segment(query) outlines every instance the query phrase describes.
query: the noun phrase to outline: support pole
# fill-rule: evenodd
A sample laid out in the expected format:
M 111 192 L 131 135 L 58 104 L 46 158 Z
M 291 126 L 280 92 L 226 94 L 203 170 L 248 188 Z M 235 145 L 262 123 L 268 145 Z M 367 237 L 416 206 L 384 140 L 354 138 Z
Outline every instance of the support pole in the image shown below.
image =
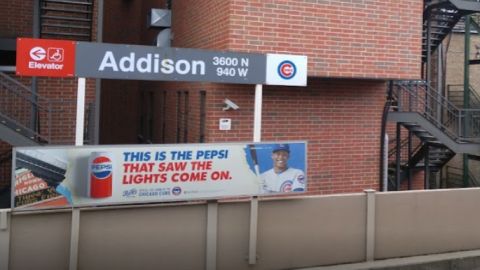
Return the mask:
M 430 161 L 429 163 L 430 155 L 430 147 L 427 143 L 425 146 L 426 147 L 424 159 L 424 164 L 425 168 L 424 175 L 424 189 L 429 189 L 430 185 Z
M 80 209 L 76 208 L 73 208 L 72 211 L 71 232 L 69 262 L 69 270 L 76 270 L 78 265 L 78 252 L 79 236 L 80 214 Z
M 93 144 L 97 145 L 99 144 L 100 128 L 100 122 L 101 88 L 101 79 L 95 79 L 95 99 L 94 112 L 95 110 L 94 119 L 94 125 Z M 100 43 L 103 41 L 103 28 L 104 0 L 98 0 L 97 9 L 98 7 L 97 26 L 97 32 L 96 41 Z
M 257 257 L 256 252 L 257 242 L 258 220 L 258 199 L 255 195 L 251 200 L 250 215 L 249 241 L 248 260 L 248 264 L 252 265 L 256 264 Z M 255 92 L 254 115 L 254 121 L 253 142 L 261 142 L 262 108 L 263 85 L 257 84 L 255 87 Z
M 463 135 L 468 138 L 470 131 L 469 133 L 470 126 L 469 128 L 470 116 L 468 110 L 470 108 L 470 89 L 469 85 L 470 79 L 469 65 L 470 57 L 470 14 L 465 17 L 465 28 L 464 51 L 464 108 L 467 109 L 465 112 L 463 122 L 464 120 L 463 127 Z M 463 184 L 465 188 L 469 186 L 469 154 L 463 154 Z
M 212 201 L 207 203 L 207 228 L 206 251 L 206 270 L 215 270 L 216 268 L 217 241 L 218 211 L 218 201 Z
M 383 184 L 383 191 L 388 191 L 388 147 L 384 147 L 383 150 L 383 180 L 382 178 Z M 387 146 L 389 145 L 389 139 L 388 134 L 385 134 L 384 139 L 384 145 Z
M 10 228 L 11 228 L 10 224 L 11 210 L 9 209 L 0 209 L 0 269 L 3 270 L 8 270 L 9 266 L 9 261 L 10 241 Z
M 36 132 L 39 132 L 38 125 L 38 82 L 37 77 L 32 77 L 31 86 L 32 96 L 32 100 L 30 122 L 30 128 Z M 33 24 L 32 35 L 33 38 L 40 38 L 40 0 L 34 0 L 33 3 L 34 4 L 33 9 L 33 16 L 32 20 Z M 49 135 L 50 137 L 50 132 Z
M 396 128 L 396 170 L 395 175 L 396 189 L 397 191 L 400 190 L 401 174 L 401 127 L 399 123 L 397 123 Z
M 407 167 L 408 173 L 408 190 L 412 190 L 412 183 L 413 175 L 412 164 L 410 164 L 413 154 L 413 135 L 411 131 L 408 131 L 408 169 Z
M 250 222 L 249 241 L 248 262 L 251 266 L 252 265 L 256 264 L 256 252 L 257 238 L 258 216 L 258 199 L 257 197 L 253 197 L 251 201 L 250 216 Z
M 77 97 L 76 125 L 75 142 L 75 146 L 82 146 L 84 139 L 84 126 L 85 104 L 85 98 L 86 78 L 78 78 Z M 70 247 L 69 262 L 69 270 L 76 270 L 78 265 L 78 250 L 79 236 L 80 214 L 80 209 L 76 208 L 72 208 L 71 233 Z
M 84 78 L 78 78 L 77 97 L 77 101 L 76 122 L 75 145 L 77 146 L 81 146 L 83 145 L 84 137 L 84 126 L 85 104 L 85 97 L 86 79 Z
M 375 190 L 369 189 L 364 191 L 366 195 L 367 202 L 366 217 L 366 252 L 365 257 L 366 255 L 366 261 L 374 261 L 375 243 Z
M 254 115 L 254 128 L 253 141 L 256 142 L 260 142 L 261 140 L 261 136 L 262 116 L 262 103 L 263 89 L 263 85 L 259 84 L 258 83 L 255 87 L 255 94 Z

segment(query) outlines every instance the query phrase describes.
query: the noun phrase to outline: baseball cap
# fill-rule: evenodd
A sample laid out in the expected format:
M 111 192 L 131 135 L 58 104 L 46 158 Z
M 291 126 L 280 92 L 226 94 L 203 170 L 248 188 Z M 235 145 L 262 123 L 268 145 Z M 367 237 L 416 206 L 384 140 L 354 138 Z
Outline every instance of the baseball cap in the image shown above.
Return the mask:
M 288 144 L 278 144 L 274 145 L 272 153 L 273 152 L 281 151 L 285 151 L 289 153 L 290 153 L 290 149 Z

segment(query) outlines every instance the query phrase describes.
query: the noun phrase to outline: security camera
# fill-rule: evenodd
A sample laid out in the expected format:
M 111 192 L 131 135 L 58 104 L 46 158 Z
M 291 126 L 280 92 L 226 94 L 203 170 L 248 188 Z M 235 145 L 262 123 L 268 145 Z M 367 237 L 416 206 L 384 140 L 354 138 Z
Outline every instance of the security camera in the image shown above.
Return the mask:
M 226 106 L 224 107 L 223 108 L 224 111 L 231 109 L 236 110 L 240 109 L 239 108 L 239 106 L 232 101 L 228 99 L 224 99 L 224 102 Z

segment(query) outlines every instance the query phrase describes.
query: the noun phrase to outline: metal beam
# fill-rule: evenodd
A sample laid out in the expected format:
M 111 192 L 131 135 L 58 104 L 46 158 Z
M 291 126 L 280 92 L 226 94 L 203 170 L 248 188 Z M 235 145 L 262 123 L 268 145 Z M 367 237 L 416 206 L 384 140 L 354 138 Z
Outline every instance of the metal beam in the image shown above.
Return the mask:
M 2 124 L 0 124 L 0 139 L 8 143 L 13 146 L 37 146 L 40 145 L 36 142 L 22 135 L 8 127 Z
M 464 92 L 463 99 L 464 97 L 463 103 L 465 110 L 470 108 L 470 69 L 469 65 L 470 55 L 470 41 L 471 29 L 470 24 L 471 18 L 468 14 L 465 18 L 465 23 L 464 46 Z M 468 154 L 463 154 L 463 179 L 464 187 L 468 187 L 469 173 L 468 175 L 469 169 L 469 161 Z M 467 110 L 465 115 L 463 129 L 463 135 L 468 136 L 470 128 L 468 124 L 471 116 L 468 110 Z
M 390 112 L 388 116 L 388 120 L 394 122 L 415 123 L 419 125 L 428 132 L 435 137 L 449 148 L 456 153 L 464 153 L 474 155 L 479 155 L 480 151 L 480 144 L 476 143 L 461 143 L 457 142 L 451 138 L 433 124 L 426 119 L 420 114 L 415 112 Z

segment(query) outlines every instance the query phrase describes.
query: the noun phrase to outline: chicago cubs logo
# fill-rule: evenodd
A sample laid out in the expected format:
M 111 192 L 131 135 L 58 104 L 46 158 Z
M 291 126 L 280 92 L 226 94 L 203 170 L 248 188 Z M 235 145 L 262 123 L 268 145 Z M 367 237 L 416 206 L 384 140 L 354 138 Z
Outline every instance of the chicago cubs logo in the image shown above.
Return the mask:
M 288 180 L 284 182 L 283 182 L 281 186 L 280 187 L 280 191 L 283 192 L 291 192 L 292 190 L 292 186 L 293 182 L 289 180 Z
M 111 176 L 112 172 L 112 162 L 109 158 L 104 156 L 102 156 L 95 158 L 92 162 L 91 167 L 91 171 L 94 177 L 100 180 L 103 180 Z
M 172 190 L 172 194 L 174 195 L 178 195 L 177 196 L 181 194 L 182 190 L 181 188 L 177 186 L 178 187 L 174 187 Z
M 301 175 L 297 176 L 297 181 L 302 184 L 306 183 L 305 182 L 305 178 L 304 175 Z
M 286 60 L 284 61 L 282 61 L 278 66 L 277 72 L 281 78 L 288 80 L 294 77 L 296 73 L 297 69 L 295 65 L 292 61 Z

